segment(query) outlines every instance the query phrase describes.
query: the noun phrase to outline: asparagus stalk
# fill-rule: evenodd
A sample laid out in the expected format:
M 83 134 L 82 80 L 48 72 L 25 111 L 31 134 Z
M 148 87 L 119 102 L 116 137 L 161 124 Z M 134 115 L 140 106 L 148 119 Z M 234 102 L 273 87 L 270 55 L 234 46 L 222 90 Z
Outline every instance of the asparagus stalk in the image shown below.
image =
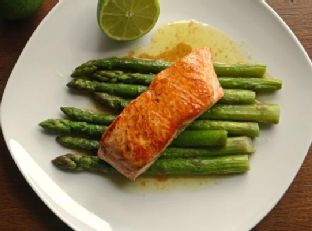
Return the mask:
M 258 92 L 273 91 L 281 89 L 282 85 L 282 81 L 277 79 L 265 78 L 256 78 L 252 79 L 244 78 L 235 78 L 226 77 L 222 78 L 218 78 L 220 83 L 223 88 L 240 89 L 245 89 L 252 90 Z
M 226 89 L 240 89 L 251 90 L 259 92 L 268 91 L 273 91 L 281 89 L 282 85 L 282 81 L 277 79 L 267 78 L 253 78 L 231 77 L 219 77 L 219 81 L 222 87 Z M 98 81 L 104 82 L 119 83 L 127 83 L 136 84 L 149 85 L 154 78 L 153 74 L 132 73 L 128 73 L 121 71 L 112 71 L 102 70 L 104 71 L 99 71 L 91 75 L 91 79 L 94 79 Z
M 225 145 L 220 147 L 195 148 L 178 148 L 170 147 L 165 150 L 160 157 L 161 158 L 187 158 L 202 157 L 209 156 L 226 155 L 249 154 L 255 152 L 255 149 L 251 139 L 248 137 L 229 137 Z
M 184 159 L 159 159 L 143 174 L 153 176 L 158 175 L 169 176 L 178 176 L 185 175 L 183 176 L 200 175 L 221 175 L 243 173 L 249 170 L 249 166 L 248 155 L 237 155 L 233 156 L 224 156 L 200 158 Z M 77 171 L 87 171 L 98 172 L 106 174 L 119 174 L 116 170 L 105 162 L 101 160 L 96 156 L 89 156 L 76 153 L 74 154 L 68 154 L 58 157 L 52 161 L 55 166 L 62 170 Z
M 108 107 L 116 111 L 121 111 L 129 104 L 131 100 L 130 99 L 126 99 L 118 96 L 114 96 L 106 93 L 100 92 L 95 92 L 94 94 L 94 98 L 99 102 Z
M 228 121 L 206 120 L 196 120 L 187 126 L 186 130 L 226 130 L 229 135 L 255 137 L 259 136 L 259 127 L 257 123 L 251 122 L 240 122 Z M 61 107 L 61 110 L 71 119 L 79 121 L 97 124 L 108 125 L 115 119 L 115 116 L 98 113 L 93 112 L 72 107 Z
M 234 64 L 236 65 L 229 64 L 215 63 L 214 66 L 215 72 L 216 72 L 218 76 L 226 76 L 241 77 L 260 78 L 265 74 L 266 70 L 266 65 L 258 64 Z
M 250 154 L 255 151 L 252 141 L 249 137 L 229 137 L 225 145 L 217 147 L 195 148 L 168 147 L 162 154 L 159 158 L 182 158 L 201 157 L 219 155 Z M 80 137 L 66 136 L 58 136 L 56 139 L 58 143 L 65 147 L 72 149 L 86 151 L 90 151 L 93 153 L 97 151 L 99 147 L 99 141 L 97 140 L 84 138 Z
M 172 141 L 171 146 L 180 147 L 197 147 L 218 146 L 223 146 L 226 144 L 227 138 L 227 131 L 223 130 L 200 130 L 196 131 L 186 131 L 182 132 L 179 136 Z
M 91 123 L 73 121 L 65 119 L 47 119 L 49 120 L 42 121 L 39 125 L 45 129 L 47 131 L 52 133 L 63 134 L 75 134 L 84 135 L 97 138 L 101 137 L 102 133 L 104 132 L 107 127 L 103 125 L 89 124 Z
M 121 71 L 102 70 L 95 72 L 92 76 L 91 74 L 91 79 L 94 79 L 101 82 L 121 83 L 140 84 L 145 85 L 149 85 L 152 81 L 155 75 L 154 74 L 134 73 L 129 73 Z
M 56 141 L 63 146 L 72 149 L 76 149 L 80 150 L 96 152 L 98 150 L 99 146 L 99 141 L 97 140 L 84 138 L 80 137 L 67 136 L 63 135 L 65 136 L 60 136 L 56 137 Z
M 85 63 L 81 64 L 80 66 L 76 67 L 71 76 L 73 77 L 76 76 L 83 76 L 91 74 L 98 70 L 98 69 L 94 64 L 94 60 L 90 60 Z
M 122 58 L 112 57 L 110 58 L 106 58 L 94 60 L 89 61 L 83 64 L 78 67 L 73 71 L 72 76 L 78 76 L 89 75 L 99 70 L 125 70 L 133 72 L 153 73 L 157 73 L 167 68 L 173 64 L 165 61 L 157 60 L 138 59 L 132 58 Z M 216 63 L 214 65 L 215 71 L 218 76 L 230 76 L 253 77 L 262 77 L 266 70 L 266 66 L 258 64 L 226 64 Z
M 106 58 L 94 60 L 91 60 L 77 67 L 72 74 L 72 76 L 79 76 L 89 74 L 94 72 L 94 70 L 112 70 L 116 69 L 121 70 L 129 70 L 138 72 L 151 73 L 157 73 L 163 70 L 172 65 L 172 63 L 164 61 L 158 60 L 135 59 L 133 58 L 127 58 L 109 57 L 111 58 Z
M 74 89 L 81 90 L 89 92 L 105 92 L 114 95 L 122 96 L 127 97 L 135 97 L 147 90 L 146 86 L 137 85 L 123 84 L 107 83 L 94 81 L 90 81 L 85 79 L 81 79 L 77 78 L 79 79 L 74 79 L 67 84 L 68 87 Z
M 255 92 L 247 90 L 234 90 L 226 89 L 228 90 L 224 90 L 224 97 L 218 102 L 225 104 L 254 104 L 256 101 L 256 96 Z M 95 92 L 95 98 L 99 101 L 103 103 L 105 105 L 115 110 L 119 111 L 121 110 L 129 104 L 131 100 L 129 99 L 125 99 L 121 97 L 111 95 L 106 93 L 100 92 Z
M 227 131 L 229 135 L 234 136 L 243 136 L 254 137 L 258 137 L 260 131 L 258 123 L 252 122 L 242 122 L 211 120 L 197 120 L 193 122 L 185 129 L 188 130 L 215 130 L 222 129 Z
M 254 105 L 216 105 L 209 110 L 202 114 L 202 116 L 198 119 L 212 119 L 223 120 L 244 121 L 251 121 L 261 123 L 272 123 L 277 124 L 279 121 L 280 109 L 278 105 L 274 104 L 256 104 Z
M 97 124 L 108 125 L 113 122 L 113 120 L 117 117 L 115 116 L 102 113 L 98 113 L 87 110 L 83 110 L 78 108 L 72 107 L 60 107 L 61 111 L 69 118 L 77 121 L 86 122 Z
M 280 110 L 278 105 L 272 104 L 265 104 L 243 105 L 227 105 L 217 104 L 210 109 L 201 116 L 200 119 L 228 120 L 233 121 L 245 121 L 263 123 L 273 123 L 277 124 L 279 121 Z M 109 105 L 108 103 L 111 99 L 111 97 L 108 97 L 107 94 L 101 95 L 103 94 L 97 94 L 97 99 L 103 102 L 107 105 Z M 116 108 L 112 107 L 112 109 L 119 110 L 122 108 L 118 107 L 122 105 L 121 104 Z M 116 104 L 117 97 L 114 99 Z
M 131 97 L 133 98 L 139 95 L 148 88 L 145 86 L 129 84 L 115 83 L 107 83 L 87 80 L 85 79 L 75 79 L 70 82 L 66 85 L 70 88 L 86 91 L 92 92 L 103 93 L 107 93 L 105 94 L 96 94 L 97 98 L 102 99 L 105 104 L 112 107 L 110 104 L 112 102 L 113 106 L 118 105 L 119 109 L 123 108 L 130 101 L 124 100 L 118 96 Z M 224 96 L 220 103 L 231 104 L 250 104 L 255 103 L 256 96 L 254 92 L 249 90 L 225 89 L 224 92 Z M 109 94 L 116 96 L 114 97 L 107 94 Z M 105 100 L 108 96 L 109 100 Z
M 219 103 L 224 104 L 254 104 L 256 101 L 256 96 L 255 92 L 248 90 L 230 89 L 224 89 L 224 96 L 219 102 Z
M 107 126 L 87 124 L 86 122 L 78 122 L 70 121 L 62 119 L 49 119 L 42 122 L 39 125 L 48 131 L 55 133 L 62 134 L 78 135 L 83 136 L 88 136 L 96 138 L 100 138 Z M 182 146 L 187 147 L 217 146 L 221 146 L 225 145 L 227 138 L 227 131 L 223 130 L 199 130 L 197 131 L 184 131 L 173 141 L 171 145 L 178 147 Z

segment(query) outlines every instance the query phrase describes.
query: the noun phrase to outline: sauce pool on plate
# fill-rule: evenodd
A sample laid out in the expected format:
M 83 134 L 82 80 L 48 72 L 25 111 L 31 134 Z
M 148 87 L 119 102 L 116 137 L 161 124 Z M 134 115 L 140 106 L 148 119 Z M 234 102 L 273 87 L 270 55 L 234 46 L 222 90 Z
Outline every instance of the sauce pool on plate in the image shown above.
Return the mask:
M 229 63 L 245 63 L 249 62 L 249 57 L 239 44 L 231 39 L 231 38 L 221 31 L 214 27 L 193 20 L 189 21 L 173 22 L 160 27 L 152 37 L 150 43 L 146 46 L 132 50 L 128 55 L 132 57 L 142 58 L 159 59 L 170 61 L 175 61 L 191 52 L 193 50 L 204 47 L 209 47 L 212 52 L 214 62 Z

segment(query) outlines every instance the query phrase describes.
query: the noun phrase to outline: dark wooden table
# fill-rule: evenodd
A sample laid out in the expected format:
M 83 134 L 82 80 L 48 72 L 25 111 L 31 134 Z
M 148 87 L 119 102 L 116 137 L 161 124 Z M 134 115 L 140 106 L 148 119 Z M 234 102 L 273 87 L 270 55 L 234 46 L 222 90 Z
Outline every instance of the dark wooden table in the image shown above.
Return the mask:
M 59 218 L 55 216 L 35 194 L 19 172 L 8 151 L 2 136 L 0 138 L 0 230 L 71 230 Z M 284 196 L 277 205 L 253 230 L 258 231 L 305 231 L 312 230 L 312 149 L 311 147 L 302 167 L 294 181 Z M 46 0 L 44 4 L 38 12 L 32 18 L 18 22 L 6 22 L 0 21 L 0 91 L 2 94 L 6 83 L 12 69 L 28 39 L 41 21 L 57 2 L 57 0 Z M 312 0 L 267 0 L 271 5 L 280 15 L 294 31 L 311 57 L 312 55 Z

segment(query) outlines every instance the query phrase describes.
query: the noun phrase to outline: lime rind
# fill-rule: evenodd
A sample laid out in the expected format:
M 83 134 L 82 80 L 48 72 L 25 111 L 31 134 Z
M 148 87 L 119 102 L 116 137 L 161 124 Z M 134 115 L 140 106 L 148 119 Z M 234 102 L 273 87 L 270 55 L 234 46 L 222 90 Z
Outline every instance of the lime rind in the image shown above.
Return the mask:
M 39 9 L 43 2 L 43 0 L 0 0 L 0 18 L 6 19 L 9 20 L 17 20 L 26 18 L 31 16 L 32 15 Z

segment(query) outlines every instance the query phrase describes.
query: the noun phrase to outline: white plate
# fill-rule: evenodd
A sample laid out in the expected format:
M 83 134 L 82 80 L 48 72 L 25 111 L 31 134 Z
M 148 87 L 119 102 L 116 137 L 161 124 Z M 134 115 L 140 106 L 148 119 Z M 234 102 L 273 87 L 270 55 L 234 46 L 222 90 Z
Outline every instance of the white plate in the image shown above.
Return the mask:
M 311 100 L 312 73 L 311 64 L 305 52 L 293 34 L 277 15 L 262 1 L 236 0 L 234 5 L 232 0 L 194 0 L 190 1 L 168 0 L 161 1 L 161 15 L 157 26 L 173 20 L 194 19 L 216 26 L 238 41 L 242 41 L 250 48 L 249 52 L 257 61 L 268 64 L 270 73 L 283 79 L 284 83 L 283 90 L 268 99 L 281 105 L 281 121 L 279 125 L 262 131 L 261 136 L 256 142 L 257 153 L 252 157 L 250 173 L 241 176 L 227 177 L 215 183 L 189 189 L 174 187 L 168 190 L 149 191 L 145 190 L 128 190 L 105 177 L 84 173 L 76 175 L 59 171 L 51 164 L 50 160 L 67 151 L 56 144 L 51 137 L 43 134 L 37 124 L 44 119 L 62 116 L 57 108 L 63 105 L 85 107 L 89 107 L 89 103 L 83 96 L 69 95 L 65 85 L 73 68 L 84 61 L 95 57 L 115 55 L 127 51 L 129 44 L 107 43 L 97 27 L 95 15 L 96 9 L 96 1 L 77 0 L 75 1 L 61 1 L 44 20 L 31 38 L 19 59 L 11 75 L 3 96 L 1 119 L 4 136 L 15 162 L 29 183 L 45 203 L 70 226 L 77 230 L 181 230 L 215 230 L 239 231 L 251 229 L 277 202 L 293 180 L 307 152 L 311 140 L 312 126 L 310 119 L 312 113 Z M 146 42 L 149 36 L 139 42 Z

